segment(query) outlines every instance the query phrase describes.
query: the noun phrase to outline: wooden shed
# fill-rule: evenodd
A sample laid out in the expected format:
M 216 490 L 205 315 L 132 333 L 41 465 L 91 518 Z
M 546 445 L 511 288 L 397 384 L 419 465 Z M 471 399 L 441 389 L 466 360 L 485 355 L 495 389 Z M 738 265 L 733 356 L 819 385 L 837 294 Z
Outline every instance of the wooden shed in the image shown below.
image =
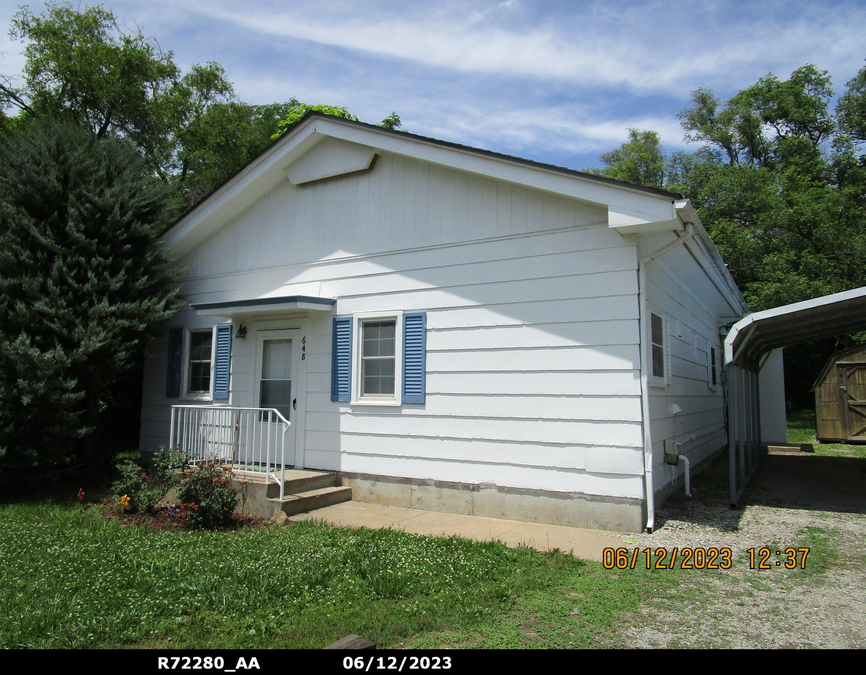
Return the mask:
M 861 345 L 838 352 L 831 357 L 823 369 L 812 389 L 815 393 L 816 403 L 817 439 L 822 442 L 866 443 L 866 345 Z

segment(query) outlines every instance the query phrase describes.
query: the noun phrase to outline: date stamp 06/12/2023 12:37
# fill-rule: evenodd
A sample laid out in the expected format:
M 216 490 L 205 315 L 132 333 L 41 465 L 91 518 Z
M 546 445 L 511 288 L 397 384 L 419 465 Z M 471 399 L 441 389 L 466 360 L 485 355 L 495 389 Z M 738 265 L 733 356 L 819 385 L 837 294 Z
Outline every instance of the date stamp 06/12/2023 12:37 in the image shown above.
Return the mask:
M 726 570 L 734 568 L 734 561 L 732 548 L 669 548 L 663 547 L 638 549 L 621 548 L 605 548 L 603 552 L 603 565 L 605 569 L 691 569 Z M 776 568 L 793 569 L 805 569 L 810 548 L 780 548 L 763 547 L 747 549 L 749 570 L 768 570 Z

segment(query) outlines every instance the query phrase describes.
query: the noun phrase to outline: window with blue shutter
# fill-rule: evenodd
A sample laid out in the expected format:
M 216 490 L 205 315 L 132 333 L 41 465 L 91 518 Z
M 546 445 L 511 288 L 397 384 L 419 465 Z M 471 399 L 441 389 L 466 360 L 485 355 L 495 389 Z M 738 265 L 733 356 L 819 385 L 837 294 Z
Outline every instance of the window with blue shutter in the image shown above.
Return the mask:
M 402 403 L 425 403 L 426 383 L 426 313 L 403 314 L 403 370 Z
M 232 327 L 231 325 L 220 325 L 216 327 L 216 341 L 215 354 L 213 399 L 229 399 L 230 366 Z
M 167 379 L 166 390 L 166 396 L 170 398 L 179 398 L 181 387 L 183 355 L 183 327 L 174 327 L 169 330 Z
M 349 402 L 351 397 L 351 371 L 352 335 L 352 317 L 334 317 L 333 322 L 332 355 L 332 376 L 331 401 Z

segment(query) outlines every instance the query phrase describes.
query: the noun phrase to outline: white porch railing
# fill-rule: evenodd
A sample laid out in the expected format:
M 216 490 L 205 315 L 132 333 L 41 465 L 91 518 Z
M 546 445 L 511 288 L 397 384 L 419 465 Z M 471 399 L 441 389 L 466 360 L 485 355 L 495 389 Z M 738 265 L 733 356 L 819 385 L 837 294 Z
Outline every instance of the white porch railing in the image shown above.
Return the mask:
M 277 409 L 212 406 L 172 405 L 169 447 L 178 449 L 190 458 L 190 462 L 215 461 L 231 464 L 235 472 L 263 474 L 268 482 L 272 480 L 279 485 L 280 499 L 283 498 L 285 468 L 295 466 L 294 445 L 286 440 L 291 424 Z

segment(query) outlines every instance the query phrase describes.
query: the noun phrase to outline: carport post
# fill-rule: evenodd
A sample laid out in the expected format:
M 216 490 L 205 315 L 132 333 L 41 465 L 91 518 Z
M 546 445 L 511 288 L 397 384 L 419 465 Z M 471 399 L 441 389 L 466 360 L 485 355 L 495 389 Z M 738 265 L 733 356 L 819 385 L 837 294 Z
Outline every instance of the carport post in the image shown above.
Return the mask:
M 740 368 L 738 375 L 738 404 L 741 426 L 738 442 L 738 461 L 740 484 L 744 487 L 746 479 L 746 455 L 749 432 L 749 421 L 747 403 L 747 381 L 746 373 L 744 368 Z
M 728 391 L 728 411 L 729 415 L 728 426 L 729 474 L 730 494 L 730 500 L 731 508 L 735 508 L 736 504 L 736 490 L 737 486 L 736 467 L 736 443 L 738 428 L 738 413 L 736 395 L 737 366 L 732 362 L 727 365 L 728 376 L 726 378 L 726 387 Z
M 760 458 L 760 450 L 762 441 L 761 426 L 760 388 L 760 373 L 757 369 L 753 374 L 753 387 L 754 403 L 755 425 L 755 438 L 756 442 L 752 465 L 750 471 L 750 475 L 756 469 Z

